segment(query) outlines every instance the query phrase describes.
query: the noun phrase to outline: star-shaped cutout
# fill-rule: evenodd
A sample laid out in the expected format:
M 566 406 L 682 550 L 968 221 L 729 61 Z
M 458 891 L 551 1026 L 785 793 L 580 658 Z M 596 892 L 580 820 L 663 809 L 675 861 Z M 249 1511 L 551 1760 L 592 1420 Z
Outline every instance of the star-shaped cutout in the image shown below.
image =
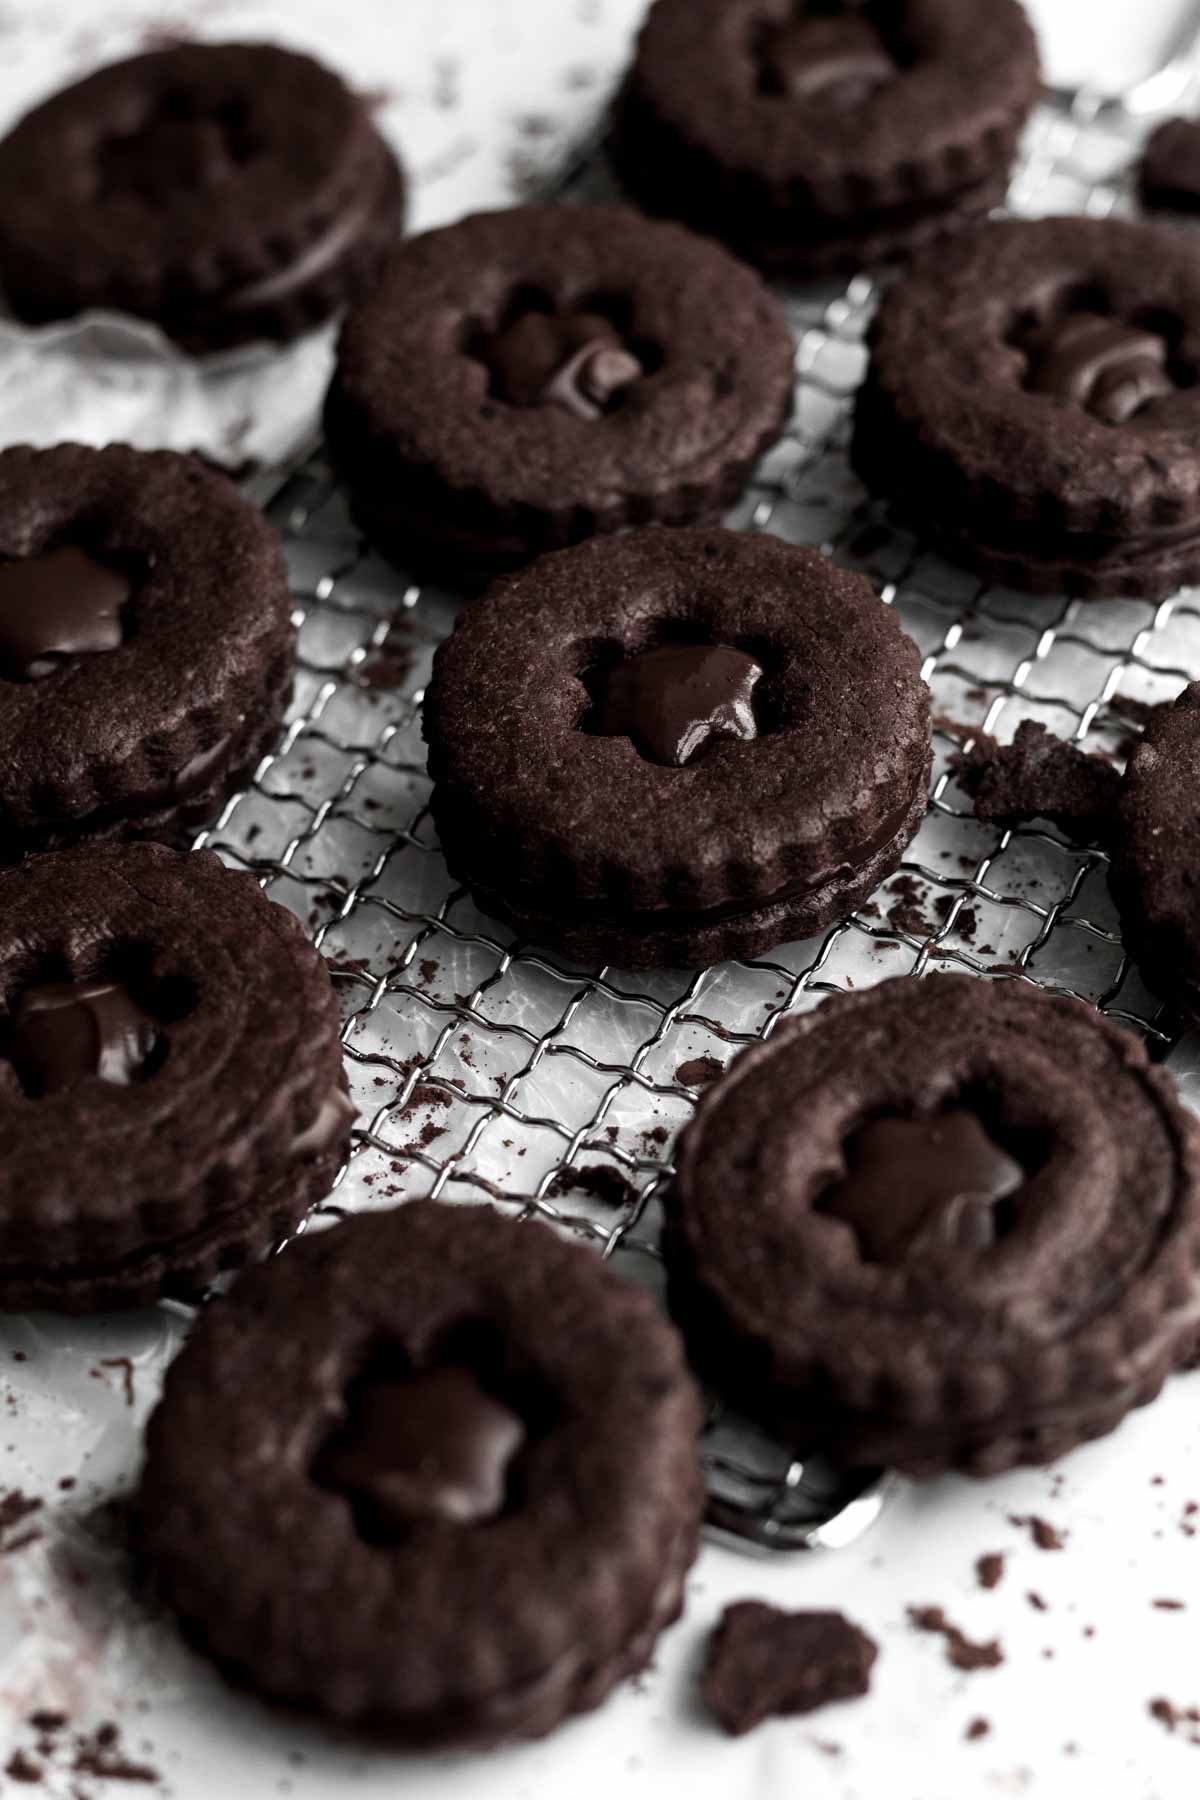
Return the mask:
M 998 1241 L 1012 1224 L 1011 1211 L 1003 1206 L 1025 1183 L 1028 1175 L 1020 1163 L 989 1136 L 981 1120 L 973 1113 L 959 1108 L 928 1118 L 881 1117 L 867 1123 L 846 1143 L 846 1177 L 821 1197 L 815 1211 L 842 1220 L 855 1230 L 863 1261 L 891 1265 L 903 1263 L 919 1251 L 981 1251 Z
M 604 671 L 592 686 L 594 707 L 585 721 L 585 729 L 598 736 L 627 736 L 645 760 L 678 768 L 695 760 L 715 737 L 750 741 L 759 735 L 753 705 L 753 692 L 764 671 L 751 655 L 722 644 L 674 644 L 641 652 Z

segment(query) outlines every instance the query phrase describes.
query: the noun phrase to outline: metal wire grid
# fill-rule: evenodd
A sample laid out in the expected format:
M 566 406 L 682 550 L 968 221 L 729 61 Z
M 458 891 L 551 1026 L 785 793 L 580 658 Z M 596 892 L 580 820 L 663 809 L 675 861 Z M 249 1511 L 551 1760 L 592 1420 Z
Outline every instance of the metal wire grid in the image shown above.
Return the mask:
M 670 1142 L 695 1101 L 687 1064 L 727 1058 L 829 993 L 895 974 L 949 966 L 1008 975 L 1086 997 L 1145 1034 L 1163 1059 L 1180 1043 L 1179 1027 L 1144 989 L 1124 953 L 1106 889 L 1104 854 L 1076 849 L 1048 830 L 996 831 L 972 819 L 947 767 L 949 752 L 978 730 L 1010 736 L 1021 718 L 1034 717 L 1087 746 L 1117 751 L 1127 730 L 1119 702 L 1168 698 L 1200 669 L 1200 595 L 1162 603 L 1034 600 L 976 582 L 926 551 L 860 490 L 845 461 L 848 422 L 877 285 L 863 276 L 843 288 L 788 299 L 796 330 L 797 407 L 789 435 L 767 458 L 731 523 L 819 546 L 870 575 L 921 647 L 937 720 L 931 811 L 901 870 L 868 905 L 821 936 L 757 960 L 693 972 L 578 969 L 514 938 L 450 881 L 431 830 L 419 714 L 432 649 L 454 621 L 453 596 L 403 581 L 372 555 L 351 526 L 331 473 L 318 451 L 290 476 L 268 506 L 288 547 L 300 632 L 300 675 L 285 739 L 199 842 L 217 849 L 300 915 L 329 960 L 343 1001 L 345 1055 L 360 1116 L 351 1162 L 328 1210 L 357 1209 L 423 1195 L 504 1202 L 520 1218 L 539 1215 L 582 1234 L 653 1282 L 657 1277 L 657 1198 L 670 1173 Z M 842 1482 L 714 1408 L 705 1444 L 714 1523 L 761 1547 L 848 1541 L 878 1512 L 885 1484 L 870 1473 Z M 1130 112 L 1081 97 L 1038 113 L 1013 190 L 1014 210 L 1108 212 L 1125 205 L 1127 170 L 1143 128 Z

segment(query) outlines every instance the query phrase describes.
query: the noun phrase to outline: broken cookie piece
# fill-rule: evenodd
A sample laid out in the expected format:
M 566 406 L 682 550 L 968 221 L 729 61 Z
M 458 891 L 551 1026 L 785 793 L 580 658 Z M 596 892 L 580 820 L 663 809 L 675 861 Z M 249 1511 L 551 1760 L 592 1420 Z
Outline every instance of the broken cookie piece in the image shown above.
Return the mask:
M 1043 725 L 1029 720 L 1022 722 L 1011 745 L 1005 746 L 986 735 L 952 759 L 953 771 L 973 801 L 976 818 L 1006 825 L 1036 817 L 1046 817 L 1079 842 L 1103 842 L 1112 832 L 1121 777 L 1113 765 L 1052 734 Z
M 866 1695 L 878 1648 L 872 1639 L 838 1612 L 829 1611 L 786 1612 L 764 1603 L 745 1601 L 727 1607 L 709 1641 L 702 1686 L 705 1705 L 730 1735 L 743 1735 L 771 1716 L 805 1713 L 834 1701 Z

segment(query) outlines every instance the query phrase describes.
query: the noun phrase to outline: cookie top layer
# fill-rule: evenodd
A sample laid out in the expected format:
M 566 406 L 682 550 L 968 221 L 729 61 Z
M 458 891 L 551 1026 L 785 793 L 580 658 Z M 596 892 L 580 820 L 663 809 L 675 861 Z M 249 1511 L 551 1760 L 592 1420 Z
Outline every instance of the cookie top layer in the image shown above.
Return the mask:
M 680 1141 L 677 1179 L 668 1201 L 669 1241 L 689 1293 L 700 1293 L 769 1399 L 772 1388 L 821 1396 L 821 1405 L 885 1417 L 939 1443 L 999 1429 L 1017 1432 L 1052 1411 L 1132 1390 L 1163 1345 L 1195 1334 L 1200 1250 L 1200 1139 L 1168 1080 L 1129 1034 L 1079 1002 L 1051 997 L 1030 985 L 946 976 L 893 982 L 832 1001 L 743 1055 L 706 1094 Z
M 225 478 L 176 453 L 64 445 L 43 452 L 17 446 L 0 455 L 0 842 L 39 832 L 99 829 L 116 819 L 155 812 L 205 784 L 253 719 L 272 710 L 291 674 L 295 642 L 286 570 L 277 533 Z
M 955 0 L 917 0 L 808 11 L 791 0 L 657 0 L 642 30 L 627 95 L 696 155 L 771 188 L 788 189 L 795 209 L 840 215 L 960 188 L 996 160 L 992 139 L 1011 133 L 1032 104 L 1038 85 L 1037 49 L 1026 15 L 1016 0 L 995 0 L 983 9 Z
M 46 318 L 69 315 L 96 304 L 168 320 L 199 305 L 257 310 L 280 296 L 280 281 L 313 278 L 316 258 L 336 260 L 389 192 L 399 222 L 399 174 L 362 101 L 333 72 L 309 57 L 264 43 L 196 44 L 155 51 L 107 66 L 47 99 L 25 116 L 0 144 L 0 266 L 23 314 Z
M 1112 877 L 1133 954 L 1143 958 L 1167 997 L 1182 997 L 1190 1010 L 1200 1006 L 1200 924 L 1196 904 L 1196 885 L 1200 864 L 1200 826 L 1196 798 L 1200 785 L 1200 685 L 1186 687 L 1173 707 L 1155 711 L 1131 756 L 1118 796 L 1118 820 Z
M 414 239 L 397 249 L 376 288 L 352 310 L 343 328 L 325 420 L 332 448 L 354 482 L 376 493 L 398 479 L 436 478 L 439 491 L 458 490 L 469 518 L 473 496 L 481 492 L 492 507 L 528 507 L 575 516 L 584 508 L 607 520 L 640 494 L 648 504 L 682 490 L 700 497 L 777 435 L 791 404 L 793 346 L 783 309 L 756 275 L 708 240 L 616 207 L 522 207 L 480 215 Z
M 645 530 L 552 555 L 498 584 L 464 615 L 438 652 L 424 716 L 437 813 L 481 870 L 488 863 L 552 896 L 631 909 L 696 909 L 760 901 L 790 887 L 818 884 L 844 863 L 856 865 L 906 818 L 928 763 L 929 715 L 918 652 L 864 578 L 776 538 L 714 530 Z
M 33 858 L 0 876 L 0 1196 L 0 1294 L 6 1296 L 36 1269 L 45 1279 L 109 1278 L 124 1262 L 237 1213 L 269 1186 L 309 1151 L 317 1152 L 348 1131 L 351 1110 L 344 1103 L 336 1001 L 323 963 L 291 913 L 266 899 L 252 875 L 228 871 L 210 851 L 187 854 L 140 844 L 89 846 Z
M 1069 532 L 1132 539 L 1200 528 L 1200 252 L 1189 238 L 1168 229 L 1115 219 L 994 220 L 964 233 L 943 252 L 919 259 L 887 294 L 872 331 L 873 360 L 865 397 L 876 430 L 899 431 L 916 442 L 923 506 L 952 514 L 961 505 L 993 526 L 1010 520 L 1058 539 Z
M 658 1617 L 665 1589 L 675 1592 L 695 1551 L 702 1491 L 697 1446 L 701 1407 L 674 1334 L 650 1296 L 539 1223 L 509 1224 L 491 1209 L 418 1202 L 301 1239 L 205 1313 L 167 1377 L 162 1404 L 150 1422 L 140 1509 L 143 1538 L 167 1595 L 219 1656 L 269 1693 L 348 1720 L 370 1720 L 413 1738 L 498 1737 L 545 1729 L 578 1703 L 591 1678 Z

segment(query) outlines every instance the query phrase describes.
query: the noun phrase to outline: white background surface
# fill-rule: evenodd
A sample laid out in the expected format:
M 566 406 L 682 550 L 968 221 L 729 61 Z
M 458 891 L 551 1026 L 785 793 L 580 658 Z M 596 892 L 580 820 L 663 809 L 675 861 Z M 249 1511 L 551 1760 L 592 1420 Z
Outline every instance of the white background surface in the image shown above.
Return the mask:
M 180 1799 L 420 1795 L 421 1800 L 554 1800 L 604 1794 L 725 1800 L 943 1800 L 1027 1794 L 1038 1800 L 1181 1800 L 1200 1791 L 1200 1751 L 1147 1716 L 1147 1700 L 1162 1693 L 1181 1706 L 1200 1705 L 1200 1539 L 1187 1533 L 1186 1503 L 1200 1497 L 1200 1375 L 1178 1380 L 1161 1403 L 1052 1472 L 1028 1472 L 982 1487 L 953 1479 L 905 1491 L 862 1545 L 835 1555 L 767 1561 L 709 1547 L 692 1575 L 686 1619 L 662 1643 L 653 1673 L 547 1743 L 481 1758 L 416 1760 L 361 1753 L 227 1692 L 127 1590 L 124 1567 L 95 1504 L 136 1469 L 139 1426 L 176 1335 L 165 1313 L 48 1329 L 35 1320 L 0 1323 L 0 1368 L 10 1383 L 0 1480 L 49 1496 L 59 1476 L 79 1478 L 44 1541 L 0 1562 L 0 1748 L 30 1741 L 21 1721 L 33 1707 L 68 1707 L 80 1727 L 115 1717 Z M 414 225 L 438 223 L 474 205 L 506 203 L 596 118 L 642 6 L 632 0 L 301 0 L 283 6 L 216 0 L 150 5 L 9 1 L 0 7 L 0 125 L 62 80 L 166 30 L 277 38 L 314 49 L 390 100 L 380 116 L 416 172 Z M 289 432 L 303 427 L 296 386 L 316 397 L 328 350 L 308 345 L 294 363 L 240 377 L 223 393 L 198 395 L 186 367 L 61 356 L 12 340 L 0 343 L 0 437 L 121 436 L 182 443 L 191 432 L 241 453 L 275 443 L 260 419 L 238 434 L 248 394 L 270 416 L 289 392 Z M 727 1600 L 754 1595 L 785 1605 L 843 1606 L 883 1644 L 871 1699 L 726 1742 L 693 1709 L 694 1674 L 706 1632 Z M 1120 85 L 1146 70 L 1180 10 L 1171 0 L 1040 0 L 1051 80 Z M 907 1629 L 906 1607 L 937 1603 L 973 1637 L 1003 1640 L 1002 1668 L 965 1676 L 948 1667 L 940 1642 Z M 1008 1517 L 1034 1510 L 1068 1531 L 1065 1553 L 1040 1553 Z M 974 1558 L 996 1549 L 1009 1554 L 1003 1586 L 987 1594 L 974 1583 Z M 0 1776 L 0 1792 L 70 1796 L 71 1779 L 52 1773 L 43 1788 L 22 1789 Z M 126 1406 L 119 1373 L 104 1358 L 134 1357 L 136 1406 Z M 963 1734 L 973 1717 L 990 1719 L 991 1734 L 968 1744 Z M 141 1792 L 90 1781 L 84 1793 Z M 1155 1609 L 1159 1598 L 1183 1599 L 1184 1611 Z

